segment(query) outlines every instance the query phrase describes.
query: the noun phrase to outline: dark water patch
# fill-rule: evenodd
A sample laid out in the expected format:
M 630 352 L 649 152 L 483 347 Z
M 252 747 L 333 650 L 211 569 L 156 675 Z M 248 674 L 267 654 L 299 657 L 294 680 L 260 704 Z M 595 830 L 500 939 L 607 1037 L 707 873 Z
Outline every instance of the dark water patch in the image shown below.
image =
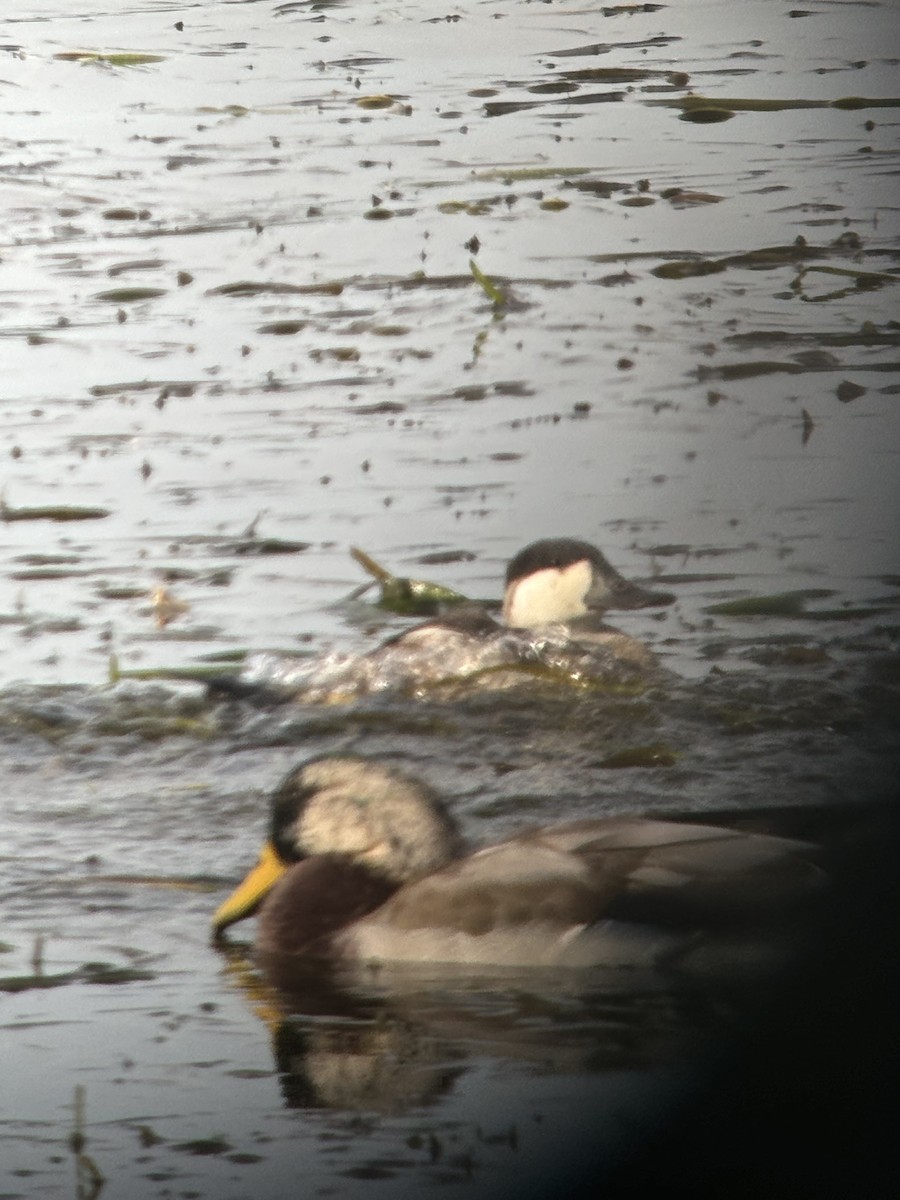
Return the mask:
M 627 768 L 654 768 L 674 766 L 679 757 L 678 751 L 665 743 L 655 743 L 646 745 L 622 747 L 603 758 L 599 765 L 603 769 L 613 770 Z
M 832 660 L 824 647 L 793 643 L 788 645 L 772 646 L 762 646 L 746 651 L 745 656 L 748 660 L 763 666 L 771 666 L 801 668 L 826 664 Z
M 646 104 L 682 109 L 683 119 L 701 121 L 726 119 L 738 112 L 773 113 L 797 109 L 813 109 L 832 108 L 842 110 L 900 107 L 900 98 L 878 98 L 846 97 L 833 100 L 812 99 L 709 98 L 694 93 L 683 97 L 644 100 Z
M 396 401 L 380 401 L 373 404 L 353 405 L 347 408 L 347 411 L 355 413 L 359 415 L 394 415 L 405 412 L 407 408 L 406 404 Z
M 473 561 L 477 556 L 470 551 L 462 550 L 431 551 L 420 555 L 414 561 L 423 565 L 443 565 L 451 563 Z
M 38 569 L 45 567 L 51 568 L 58 566 L 73 566 L 79 564 L 82 560 L 79 555 L 28 553 L 21 555 L 14 556 L 13 561 Z
M 826 730 L 830 728 L 846 733 L 864 729 L 866 722 L 865 706 L 840 683 L 817 677 L 813 679 L 756 679 L 739 684 L 735 682 L 730 696 L 707 700 L 706 712 L 709 718 L 732 734 L 755 735 L 765 731 L 790 730 Z M 777 704 L 772 702 L 777 694 Z
M 107 268 L 107 274 L 111 277 L 116 277 L 122 274 L 127 274 L 135 271 L 154 270 L 164 268 L 168 265 L 165 260 L 157 258 L 152 259 L 141 259 L 128 261 L 116 264 Z
M 104 210 L 101 215 L 105 220 L 118 221 L 148 220 L 151 214 L 149 210 L 143 209 L 139 210 L 127 207 L 117 207 L 110 209 Z
M 614 51 L 633 50 L 642 50 L 665 47 L 681 40 L 678 36 L 656 35 L 643 40 L 632 42 L 602 43 L 592 43 L 569 48 L 543 52 L 547 58 L 559 58 L 593 56 L 600 56 Z
M 19 570 L 10 572 L 9 578 L 21 582 L 29 582 L 72 579 L 92 576 L 95 572 L 95 568 L 70 568 L 45 566 Z
M 785 330 L 763 329 L 726 335 L 723 339 L 723 343 L 742 347 L 747 346 L 788 344 L 795 345 L 813 344 L 819 346 L 841 347 L 846 346 L 885 346 L 900 347 L 900 329 L 891 328 L 891 322 L 881 328 L 867 322 L 858 332 Z
M 305 320 L 281 320 L 258 327 L 257 332 L 264 335 L 287 336 L 293 335 L 303 330 L 309 323 Z
M 297 284 L 273 281 L 261 282 L 241 281 L 216 286 L 208 290 L 207 294 L 215 296 L 219 295 L 231 297 L 250 297 L 264 295 L 340 295 L 344 288 L 344 283 L 337 281 L 315 284 Z
M 606 67 L 581 68 L 557 72 L 563 80 L 578 82 L 630 83 L 663 78 L 668 80 L 672 78 L 672 73 L 666 68 Z
M 517 101 L 487 100 L 482 106 L 485 117 L 497 117 L 544 107 L 551 105 L 555 116 L 559 105 L 580 105 L 614 103 L 620 102 L 625 99 L 626 93 L 615 91 L 588 94 L 577 92 L 549 100 L 533 101 L 523 100 Z
M 200 1156 L 219 1155 L 225 1155 L 233 1152 L 233 1146 L 224 1137 L 215 1136 L 206 1138 L 199 1138 L 175 1144 L 171 1148 L 177 1152 Z
M 312 543 L 263 536 L 251 538 L 246 538 L 230 542 L 226 539 L 222 545 L 222 552 L 244 556 L 291 555 L 308 550 Z
M 848 403 L 865 395 L 868 389 L 865 387 L 845 379 L 840 382 L 834 392 L 841 403 Z
M 100 301 L 119 304 L 128 303 L 136 303 L 161 297 L 167 294 L 167 289 L 151 287 L 132 286 L 109 289 L 95 294 L 94 298 Z
M 124 395 L 130 392 L 156 391 L 162 400 L 173 398 L 189 398 L 203 385 L 202 381 L 144 379 L 93 385 L 88 390 L 89 394 L 97 398 Z
M 49 521 L 59 523 L 96 520 L 106 518 L 112 515 L 111 510 L 97 506 L 59 505 L 49 505 L 25 507 L 13 507 L 0 497 L 0 520 L 8 523 L 22 521 Z

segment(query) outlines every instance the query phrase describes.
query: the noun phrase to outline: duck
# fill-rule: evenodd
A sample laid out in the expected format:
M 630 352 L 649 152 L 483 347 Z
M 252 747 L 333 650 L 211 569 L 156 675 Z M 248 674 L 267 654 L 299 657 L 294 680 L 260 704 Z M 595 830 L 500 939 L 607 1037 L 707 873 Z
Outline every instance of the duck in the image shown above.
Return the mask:
M 268 961 L 324 961 L 360 964 L 457 964 L 507 967 L 666 966 L 704 937 L 731 946 L 734 932 L 774 925 L 783 934 L 790 913 L 821 891 L 824 875 L 812 845 L 798 840 L 697 823 L 627 815 L 583 819 L 532 829 L 483 848 L 469 849 L 447 804 L 426 782 L 387 763 L 350 755 L 321 755 L 292 768 L 272 795 L 269 830 L 258 862 L 212 917 L 213 941 L 224 945 L 228 928 L 257 913 L 256 951 Z
M 653 591 L 624 578 L 593 544 L 569 536 L 535 540 L 516 553 L 508 564 L 500 620 L 495 619 L 484 605 L 469 603 L 448 609 L 435 618 L 393 636 L 363 655 L 333 653 L 302 660 L 267 654 L 251 656 L 240 678 L 243 693 L 257 689 L 270 698 L 288 695 L 308 703 L 340 703 L 379 693 L 398 692 L 420 697 L 460 685 L 496 690 L 539 677 L 590 687 L 641 689 L 658 666 L 655 656 L 641 641 L 606 624 L 602 615 L 609 609 L 635 609 L 673 604 L 673 594 Z

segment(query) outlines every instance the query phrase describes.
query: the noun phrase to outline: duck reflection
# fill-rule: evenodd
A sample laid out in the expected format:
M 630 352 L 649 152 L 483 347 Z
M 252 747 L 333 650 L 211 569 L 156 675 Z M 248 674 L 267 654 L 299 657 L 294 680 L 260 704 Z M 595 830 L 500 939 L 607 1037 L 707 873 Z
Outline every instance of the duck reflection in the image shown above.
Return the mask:
M 228 976 L 269 1031 L 284 1104 L 291 1108 L 350 1110 L 395 1115 L 440 1102 L 475 1063 L 505 1060 L 542 1077 L 652 1070 L 685 1060 L 690 1049 L 709 1036 L 711 1019 L 721 1023 L 728 1004 L 722 999 L 670 988 L 642 972 L 624 977 L 601 969 L 564 975 L 509 970 L 475 974 L 467 969 L 424 970 L 404 965 L 364 977 L 348 964 L 316 964 L 282 955 L 254 955 L 249 945 L 220 946 Z

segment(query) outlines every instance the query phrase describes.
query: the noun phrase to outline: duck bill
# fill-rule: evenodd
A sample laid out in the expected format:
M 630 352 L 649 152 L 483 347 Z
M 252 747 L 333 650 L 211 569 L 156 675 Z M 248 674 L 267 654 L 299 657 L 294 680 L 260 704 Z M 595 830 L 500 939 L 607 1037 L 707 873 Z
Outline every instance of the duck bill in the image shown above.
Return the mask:
M 218 909 L 211 920 L 215 937 L 220 936 L 226 928 L 255 913 L 275 884 L 289 868 L 280 857 L 271 842 L 265 842 L 259 861 L 230 896 Z
M 619 575 L 610 584 L 608 580 L 601 593 L 595 596 L 589 593 L 587 599 L 588 606 L 600 609 L 612 609 L 629 610 L 670 605 L 676 600 L 674 594 L 653 591 L 631 582 Z

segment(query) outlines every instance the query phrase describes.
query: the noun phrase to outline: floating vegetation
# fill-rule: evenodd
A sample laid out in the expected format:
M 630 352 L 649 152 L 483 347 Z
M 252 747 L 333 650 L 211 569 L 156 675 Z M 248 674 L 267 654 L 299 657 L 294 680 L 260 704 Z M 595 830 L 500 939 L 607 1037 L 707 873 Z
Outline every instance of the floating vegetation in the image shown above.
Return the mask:
M 502 197 L 491 197 L 472 201 L 454 200 L 444 201 L 438 204 L 438 211 L 451 215 L 462 213 L 471 216 L 481 216 L 488 215 L 495 207 L 504 202 Z
M 0 977 L 0 992 L 17 993 L 32 990 L 44 990 L 79 983 L 102 984 L 117 984 L 150 981 L 156 978 L 154 974 L 146 970 L 129 967 L 120 967 L 98 962 L 89 962 L 71 971 L 46 973 L 40 968 L 28 975 Z
M 365 110 L 387 110 L 400 111 L 407 115 L 411 112 L 410 106 L 404 102 L 404 98 L 387 94 L 372 94 L 374 95 L 360 96 L 355 99 L 356 106 Z
M 900 283 L 900 273 L 863 271 L 852 268 L 844 268 L 822 265 L 803 265 L 792 285 L 794 291 L 806 302 L 817 303 L 841 299 L 856 292 L 874 290 L 888 283 Z M 815 272 L 843 277 L 851 281 L 847 286 L 820 295 L 812 296 L 804 288 L 807 275 Z
M 74 1090 L 73 1113 L 73 1128 L 69 1138 L 69 1146 L 75 1158 L 75 1162 L 78 1200 L 96 1200 L 106 1181 L 93 1159 L 86 1151 L 87 1137 L 85 1133 L 85 1100 L 86 1092 L 83 1085 L 77 1084 Z
M 165 60 L 165 56 L 151 53 L 129 51 L 107 52 L 85 51 L 63 51 L 53 54 L 55 60 L 100 63 L 117 67 L 131 67 L 148 65 L 160 62 Z
M 588 174 L 592 168 L 582 167 L 534 167 L 506 168 L 498 167 L 482 171 L 472 172 L 472 179 L 490 181 L 500 180 L 506 183 L 552 179 L 566 179 Z
M 240 104 L 230 104 L 221 107 L 213 106 L 200 106 L 197 111 L 201 113 L 213 115 L 224 115 L 238 117 L 246 116 L 250 111 L 250 109 Z
M 787 265 L 797 266 L 799 272 L 791 285 L 799 295 L 806 272 L 822 272 L 852 279 L 854 284 L 849 290 L 871 290 L 884 284 L 900 282 L 900 275 L 888 272 L 869 272 L 855 268 L 847 268 L 811 263 L 811 260 L 860 252 L 860 240 L 854 236 L 842 235 L 832 243 L 824 246 L 812 244 L 800 235 L 793 243 L 765 247 L 719 258 L 707 258 L 700 254 L 666 261 L 653 268 L 651 274 L 660 279 L 681 280 L 718 273 L 731 268 L 762 270 Z M 831 293 L 829 298 L 848 293 Z
M 497 310 L 505 308 L 508 304 L 508 298 L 506 294 L 492 279 L 482 272 L 473 259 L 469 259 L 469 264 L 472 275 L 481 287 L 485 294 Z
M 721 259 L 712 260 L 697 258 L 695 259 L 680 259 L 664 263 L 652 269 L 651 273 L 660 279 L 675 280 L 681 280 L 705 276 L 722 272 L 726 270 L 729 264 L 727 260 Z
M 102 519 L 111 516 L 111 510 L 100 507 L 65 505 L 53 505 L 15 508 L 6 503 L 4 498 L 0 497 L 0 519 L 6 522 L 33 520 L 45 520 L 61 522 Z
M 185 398 L 193 395 L 197 387 L 197 383 L 190 381 L 142 379 L 144 380 L 115 382 L 110 384 L 94 385 L 88 389 L 90 395 L 99 398 L 106 396 L 119 395 L 134 391 L 157 391 L 165 398 L 174 397 Z
M 180 666 L 165 666 L 141 668 L 121 668 L 117 655 L 111 654 L 108 663 L 108 680 L 112 685 L 124 680 L 149 681 L 166 680 L 176 682 L 189 682 L 203 684 L 222 675 L 222 662 L 238 668 L 242 656 L 236 655 L 220 660 L 217 665 L 203 664 Z M 186 725 L 180 724 L 173 732 L 193 734 L 198 732 L 204 736 L 211 732 L 203 723 L 187 718 L 178 718 L 179 722 L 187 721 Z M 130 728 L 121 732 L 131 732 Z M 172 732 L 170 728 L 165 732 Z
M 718 203 L 722 201 L 725 197 L 715 194 L 684 189 L 677 187 L 667 188 L 660 192 L 660 198 L 666 200 L 675 207 L 688 207 Z
M 468 603 L 468 597 L 441 585 L 430 582 L 395 576 L 360 549 L 351 546 L 350 554 L 380 585 L 381 592 L 378 607 L 403 615 L 433 615 L 442 605 Z
M 810 599 L 826 597 L 834 593 L 829 589 L 807 589 L 783 593 L 749 597 L 708 606 L 703 610 L 711 614 L 741 617 L 746 616 L 793 616 L 804 615 L 805 603 Z

